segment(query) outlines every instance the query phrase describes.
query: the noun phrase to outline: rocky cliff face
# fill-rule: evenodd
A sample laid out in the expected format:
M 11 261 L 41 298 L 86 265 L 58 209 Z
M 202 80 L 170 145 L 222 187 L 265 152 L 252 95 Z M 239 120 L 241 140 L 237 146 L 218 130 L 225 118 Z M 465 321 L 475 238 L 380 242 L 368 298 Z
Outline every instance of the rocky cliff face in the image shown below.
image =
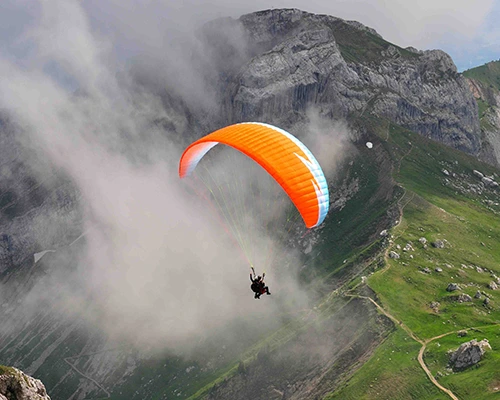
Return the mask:
M 286 127 L 304 118 L 304 111 L 313 105 L 324 115 L 334 119 L 352 120 L 365 114 L 369 114 L 388 119 L 423 135 L 477 156 L 481 148 L 481 136 L 476 103 L 464 78 L 458 73 L 452 59 L 440 50 L 424 51 L 400 48 L 382 39 L 375 31 L 360 24 L 324 15 L 315 15 L 293 9 L 263 11 L 243 16 L 238 20 L 206 25 L 204 35 L 208 37 L 223 36 L 225 30 L 241 32 L 240 48 L 225 54 L 238 54 L 239 62 L 223 75 L 223 113 L 230 122 L 249 120 L 273 121 Z
M 0 400 L 50 400 L 50 399 L 42 382 L 27 375 L 15 368 L 4 367 L 0 366 Z
M 480 125 L 483 137 L 483 145 L 480 153 L 481 158 L 494 165 L 500 165 L 500 83 L 500 62 L 497 61 L 488 63 L 484 65 L 464 72 L 469 88 L 479 105 L 479 111 Z

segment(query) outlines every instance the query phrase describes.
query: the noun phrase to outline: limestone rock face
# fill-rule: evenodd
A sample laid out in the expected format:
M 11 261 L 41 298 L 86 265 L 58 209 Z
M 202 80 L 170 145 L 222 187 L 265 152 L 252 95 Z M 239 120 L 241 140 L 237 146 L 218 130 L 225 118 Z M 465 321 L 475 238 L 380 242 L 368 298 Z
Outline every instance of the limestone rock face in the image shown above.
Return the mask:
M 491 350 L 491 346 L 486 338 L 481 341 L 474 340 L 464 343 L 455 351 L 450 354 L 450 364 L 454 370 L 462 370 L 467 368 L 473 365 L 478 363 L 482 358 L 486 350 Z
M 324 115 L 338 120 L 369 114 L 389 119 L 421 134 L 472 154 L 478 154 L 481 147 L 481 136 L 476 103 L 466 81 L 458 72 L 450 56 L 438 50 L 420 52 L 399 48 L 384 40 L 372 30 L 360 24 L 325 15 L 316 15 L 293 9 L 276 9 L 245 15 L 235 22 L 244 33 L 247 55 L 235 69 L 225 74 L 224 79 L 227 84 L 223 98 L 224 106 L 223 114 L 228 116 L 228 122 L 251 120 L 271 120 L 286 128 L 304 116 L 302 112 L 313 105 Z M 205 36 L 217 36 L 212 32 L 223 24 L 210 24 Z
M 41 381 L 33 378 L 25 374 L 21 371 L 15 368 L 0 367 L 0 400 L 51 400 L 47 393 L 45 387 Z
M 500 92 L 496 86 L 480 80 L 474 79 L 469 76 L 466 80 L 469 86 L 471 92 L 475 98 L 483 102 L 487 103 L 489 107 L 482 113 L 480 121 L 482 130 L 484 134 L 484 141 L 480 156 L 484 160 L 493 164 L 500 165 Z M 498 73 L 498 61 L 493 61 L 481 67 L 494 73 Z

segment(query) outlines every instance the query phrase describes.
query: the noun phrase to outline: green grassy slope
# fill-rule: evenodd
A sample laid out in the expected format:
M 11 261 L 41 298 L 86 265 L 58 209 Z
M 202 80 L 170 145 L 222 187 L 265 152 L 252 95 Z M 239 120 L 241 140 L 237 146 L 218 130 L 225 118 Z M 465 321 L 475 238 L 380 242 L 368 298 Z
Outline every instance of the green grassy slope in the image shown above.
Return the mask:
M 334 20 L 325 20 L 334 34 L 335 40 L 339 46 L 343 58 L 348 62 L 354 62 L 364 64 L 375 62 L 379 63 L 385 60 L 387 56 L 384 52 L 390 48 L 394 55 L 409 59 L 419 58 L 420 54 L 412 52 L 398 46 L 367 30 L 359 29 L 359 27 L 354 25 L 350 22 L 339 19 Z
M 399 329 L 377 348 L 370 361 L 361 367 L 353 377 L 349 379 L 347 383 L 333 394 L 325 396 L 325 400 L 398 399 L 426 399 L 439 400 L 449 398 L 428 382 L 428 378 L 420 367 L 416 359 L 420 346 L 402 330 Z
M 403 213 L 401 223 L 391 231 L 392 237 L 388 250 L 399 253 L 400 259 L 388 259 L 384 268 L 367 278 L 367 284 L 376 294 L 377 302 L 421 340 L 431 340 L 424 359 L 440 383 L 451 390 L 461 399 L 488 399 L 498 395 L 498 337 L 500 318 L 500 290 L 491 290 L 486 286 L 500 274 L 500 208 L 498 204 L 499 189 L 485 189 L 472 171 L 476 169 L 487 175 L 500 175 L 499 171 L 462 153 L 438 144 L 395 126 L 390 126 L 390 139 L 386 144 L 396 163 L 395 178 L 406 190 L 400 202 Z M 449 398 L 443 392 L 435 394 L 416 359 L 420 344 L 399 331 L 390 337 L 352 378 L 347 385 L 334 392 L 328 399 L 381 398 Z M 446 369 L 448 358 L 446 350 L 457 347 L 462 343 L 476 337 L 489 339 L 494 349 L 477 366 L 462 372 L 452 372 Z M 393 350 L 400 355 L 404 348 L 408 348 L 408 358 L 392 363 L 387 361 Z M 481 330 L 464 338 L 457 336 L 456 331 L 481 326 Z M 472 296 L 471 302 L 458 302 L 455 297 L 462 293 Z M 445 291 L 449 283 L 457 283 L 462 288 L 455 292 Z M 444 248 L 435 248 L 430 244 L 438 239 L 446 242 Z M 434 337 L 448 333 L 447 337 L 432 341 Z M 404 251 L 406 244 L 411 244 L 413 250 Z M 473 298 L 478 290 L 481 294 L 480 299 Z M 485 296 L 490 299 L 489 305 L 484 304 Z M 420 238 L 426 238 L 426 245 L 420 242 Z
M 497 89 L 495 90 L 500 90 L 500 60 L 496 61 L 493 61 L 481 66 L 477 67 L 467 70 L 462 73 L 465 77 L 476 80 L 482 83 L 487 87 L 491 87 Z
M 498 399 L 500 395 L 500 371 L 497 366 L 500 365 L 500 355 L 498 351 L 500 348 L 500 328 L 497 326 L 491 326 L 472 330 L 468 332 L 467 336 L 462 338 L 454 334 L 439 339 L 432 342 L 428 347 L 425 359 L 434 376 L 440 376 L 440 381 L 443 385 L 452 389 L 460 399 Z M 486 351 L 484 358 L 476 366 L 463 371 L 459 373 L 454 373 L 447 368 L 448 358 L 447 352 L 450 350 L 456 350 L 461 343 L 473 339 L 481 340 L 487 338 L 493 351 Z

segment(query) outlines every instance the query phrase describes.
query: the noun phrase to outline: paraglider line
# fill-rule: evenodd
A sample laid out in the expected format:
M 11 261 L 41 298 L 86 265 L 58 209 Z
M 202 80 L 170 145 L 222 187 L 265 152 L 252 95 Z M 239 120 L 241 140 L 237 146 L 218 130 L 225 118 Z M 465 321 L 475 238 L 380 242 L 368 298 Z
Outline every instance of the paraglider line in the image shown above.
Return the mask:
M 238 247 L 240 251 L 240 254 L 245 261 L 252 267 L 252 264 L 246 253 L 243 250 L 241 245 L 236 238 L 234 232 L 228 226 L 225 221 L 221 218 L 220 214 L 210 198 L 210 197 L 201 191 L 194 185 L 190 183 L 191 188 L 194 190 L 196 194 L 208 202 L 210 208 L 215 215 L 219 223 L 222 227 L 226 233 L 233 241 Z M 193 176 L 194 180 L 201 180 L 194 176 Z

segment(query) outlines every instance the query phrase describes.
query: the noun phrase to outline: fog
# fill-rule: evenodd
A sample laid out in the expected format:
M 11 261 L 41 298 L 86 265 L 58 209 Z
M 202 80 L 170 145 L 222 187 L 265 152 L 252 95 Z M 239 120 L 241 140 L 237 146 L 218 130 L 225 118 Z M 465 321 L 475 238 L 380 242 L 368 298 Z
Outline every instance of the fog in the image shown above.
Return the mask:
M 194 181 L 178 179 L 177 166 L 184 147 L 180 132 L 194 133 L 185 115 L 174 107 L 166 107 L 161 87 L 178 96 L 191 112 L 206 115 L 219 106 L 206 78 L 213 74 L 214 60 L 197 41 L 192 29 L 208 15 L 177 10 L 168 2 L 170 12 L 157 19 L 160 9 L 153 6 L 131 7 L 134 3 L 51 1 L 38 3 L 24 2 L 25 12 L 18 11 L 24 22 L 0 60 L 0 106 L 17 127 L 17 141 L 38 156 L 26 161 L 41 183 L 56 171 L 69 177 L 78 192 L 78 209 L 81 214 L 82 252 L 62 251 L 67 245 L 56 244 L 57 263 L 64 267 L 42 284 L 36 285 L 20 310 L 29 318 L 42 303 L 70 320 L 81 320 L 91 329 L 102 332 L 113 341 L 132 343 L 139 348 L 158 349 L 189 344 L 191 340 L 221 328 L 237 317 L 247 318 L 249 325 L 255 315 L 279 325 L 279 316 L 291 307 L 308 307 L 310 300 L 297 282 L 297 271 L 301 267 L 299 252 L 285 247 L 280 235 L 270 236 L 266 227 L 290 213 L 291 204 L 274 182 L 258 166 L 241 156 L 225 157 L 223 151 L 215 152 L 206 163 L 220 188 L 227 172 L 242 171 L 242 176 L 229 175 L 238 184 L 225 210 L 238 218 L 236 231 L 228 232 L 228 224 L 192 190 Z M 331 179 L 345 143 L 345 135 L 335 142 L 324 140 L 317 133 L 325 127 L 318 114 L 310 113 L 311 124 L 303 129 L 305 143 L 314 151 Z M 249 266 L 255 266 L 258 274 L 265 270 L 273 296 L 255 301 L 249 287 Z M 53 237 L 63 216 L 56 209 L 33 220 L 32 228 L 40 231 L 39 236 Z M 243 200 L 247 207 L 243 210 L 234 204 Z M 153 121 L 169 121 L 168 129 Z M 242 40 L 230 31 L 230 40 Z M 248 201 L 258 192 L 258 202 Z

